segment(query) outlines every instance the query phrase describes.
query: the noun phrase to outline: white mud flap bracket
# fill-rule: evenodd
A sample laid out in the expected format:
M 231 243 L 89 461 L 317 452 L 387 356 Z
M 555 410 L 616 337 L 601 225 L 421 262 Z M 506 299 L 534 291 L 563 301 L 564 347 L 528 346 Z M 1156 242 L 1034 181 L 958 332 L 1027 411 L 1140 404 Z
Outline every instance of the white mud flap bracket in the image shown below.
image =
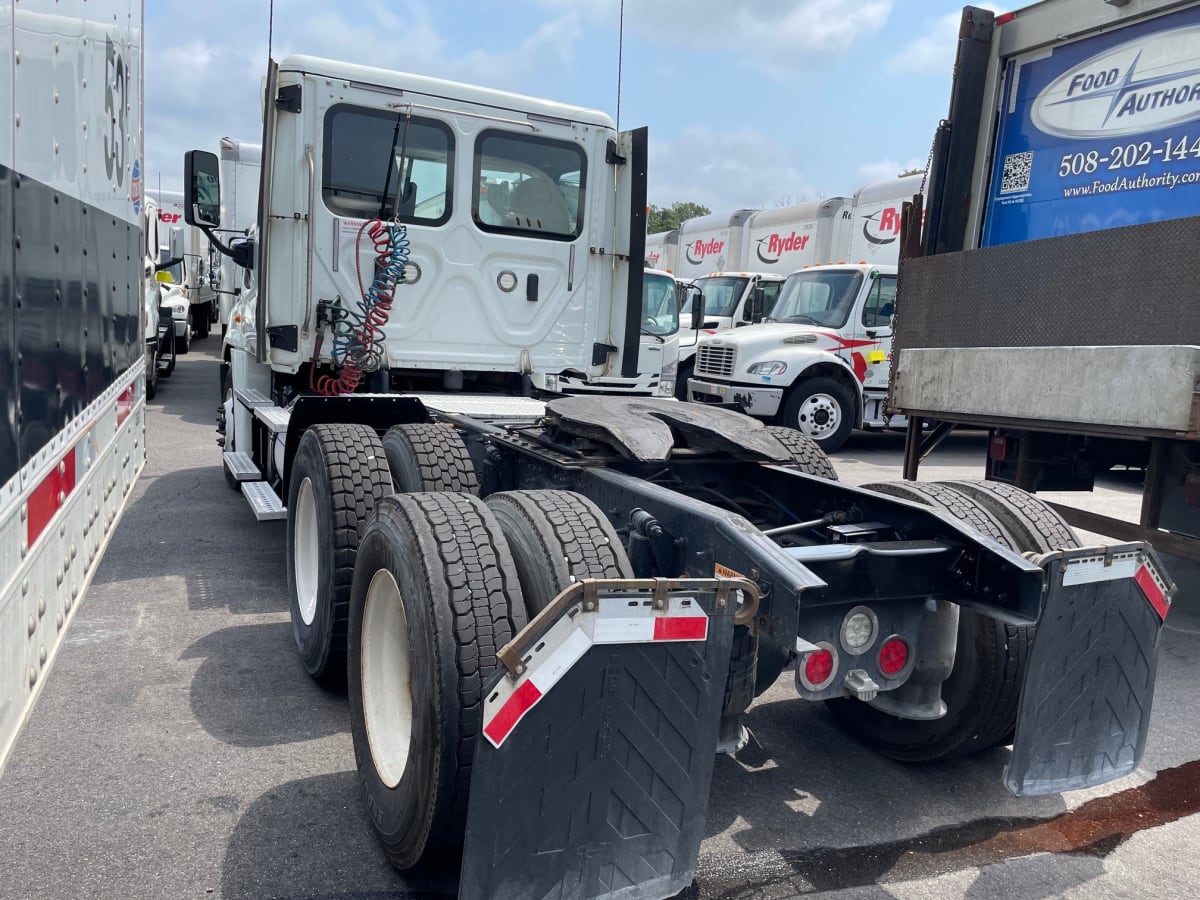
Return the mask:
M 632 581 L 586 581 L 563 593 L 498 654 L 502 667 L 485 694 L 482 735 L 474 760 L 459 897 L 465 900 L 520 898 L 668 898 L 693 881 L 705 821 L 734 625 L 751 619 L 757 607 L 757 587 L 743 579 L 647 580 Z
M 1047 587 L 1021 693 L 1012 758 L 1004 776 L 1007 787 L 1016 795 L 1040 795 L 1090 787 L 1131 773 L 1139 763 L 1144 749 L 1154 691 L 1160 633 L 1175 589 L 1150 547 L 1140 542 L 1100 548 L 1061 551 L 1032 558 L 1045 569 Z

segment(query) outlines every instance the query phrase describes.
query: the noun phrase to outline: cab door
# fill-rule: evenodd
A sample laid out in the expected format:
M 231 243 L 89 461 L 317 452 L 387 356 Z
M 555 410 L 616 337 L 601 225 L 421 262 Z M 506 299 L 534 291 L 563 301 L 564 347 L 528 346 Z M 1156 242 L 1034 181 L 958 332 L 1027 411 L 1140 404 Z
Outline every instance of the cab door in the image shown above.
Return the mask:
M 886 391 L 888 384 L 893 331 L 892 324 L 895 308 L 897 278 L 894 274 L 884 274 L 876 272 L 869 284 L 860 312 L 852 320 L 854 329 L 851 336 L 854 347 L 851 353 L 852 365 L 865 390 L 873 389 Z
M 363 226 L 372 219 L 400 222 L 408 230 L 404 277 L 395 292 L 383 340 L 391 368 L 536 373 L 588 368 L 598 313 L 575 272 L 588 252 L 587 224 L 606 197 L 592 182 L 604 171 L 592 161 L 599 128 L 563 120 L 537 119 L 534 115 L 421 92 L 316 82 L 314 158 L 312 291 L 318 301 L 335 299 L 353 309 L 374 275 L 374 247 Z

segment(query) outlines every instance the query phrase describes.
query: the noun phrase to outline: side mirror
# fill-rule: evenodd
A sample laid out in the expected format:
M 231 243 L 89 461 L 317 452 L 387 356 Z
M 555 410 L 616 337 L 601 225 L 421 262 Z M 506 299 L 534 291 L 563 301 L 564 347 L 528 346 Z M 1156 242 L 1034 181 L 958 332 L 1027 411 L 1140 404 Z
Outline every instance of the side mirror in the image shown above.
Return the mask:
M 743 319 L 748 322 L 755 323 L 761 321 L 763 315 L 764 299 L 764 292 L 761 286 L 755 286 L 752 289 L 745 308 Z
M 185 153 L 184 166 L 184 212 L 186 224 L 217 229 L 220 224 L 220 200 L 219 163 L 216 155 L 207 151 L 193 150 Z
M 184 256 L 184 240 L 183 229 L 179 227 L 170 228 L 168 250 L 170 258 L 176 260 L 182 260 Z
M 704 323 L 705 315 L 705 297 L 703 290 L 697 289 L 695 293 L 694 310 L 692 321 L 692 325 L 696 333 L 696 339 L 699 340 L 699 333 Z

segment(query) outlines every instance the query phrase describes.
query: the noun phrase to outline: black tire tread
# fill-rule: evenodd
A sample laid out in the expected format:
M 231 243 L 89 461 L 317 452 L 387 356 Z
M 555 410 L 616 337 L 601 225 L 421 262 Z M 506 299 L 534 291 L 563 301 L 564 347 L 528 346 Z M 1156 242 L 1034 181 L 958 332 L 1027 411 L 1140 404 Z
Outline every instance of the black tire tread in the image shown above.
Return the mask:
M 541 558 L 538 562 L 539 574 L 546 582 L 549 596 L 541 598 L 548 601 L 575 581 L 590 578 L 634 578 L 634 572 L 619 535 L 608 519 L 594 502 L 580 494 L 562 490 L 545 489 L 503 492 L 490 495 L 486 502 L 505 528 L 505 520 L 518 520 L 526 536 L 533 538 Z M 533 593 L 541 593 L 537 585 L 523 584 L 526 601 L 534 602 Z M 510 533 L 510 546 L 516 546 Z M 531 615 L 541 610 L 529 609 Z
M 374 430 L 365 425 L 334 423 L 322 423 L 309 429 L 317 439 L 328 473 L 334 524 L 332 556 L 334 593 L 331 611 L 332 636 L 328 660 L 321 673 L 314 676 L 323 683 L 336 686 L 344 685 L 346 674 L 346 643 L 350 591 L 361 530 L 378 501 L 392 492 L 392 484 L 381 442 Z
M 381 503 L 377 514 L 391 517 L 419 548 L 423 576 L 435 605 L 442 599 L 450 616 L 457 680 L 454 701 L 457 708 L 453 723 L 442 722 L 443 734 L 455 742 L 454 754 L 443 754 L 443 759 L 452 758 L 456 769 L 447 780 L 438 773 L 436 795 L 447 789 L 448 795 L 441 798 L 442 815 L 433 817 L 421 861 L 398 860 L 389 852 L 392 862 L 409 867 L 440 853 L 460 847 L 464 837 L 475 746 L 482 732 L 483 689 L 497 667 L 496 654 L 526 623 L 517 573 L 499 524 L 481 500 L 461 494 L 423 492 L 393 495 Z M 429 661 L 441 672 L 446 660 Z M 435 629 L 440 625 L 436 609 L 431 610 Z
M 1038 497 L 1014 486 L 1000 482 L 977 480 L 955 480 L 940 483 L 970 497 L 987 508 L 1007 526 L 1019 543 L 1013 549 L 1044 553 L 1063 548 L 1074 548 L 1082 546 L 1072 528 L 1059 513 Z
M 1008 547 L 1015 547 L 1014 537 L 992 513 L 970 498 L 946 485 L 937 483 L 900 481 L 896 482 L 868 483 L 861 487 L 932 507 L 961 520 L 978 532 Z
M 412 423 L 394 426 L 387 431 L 383 439 L 384 452 L 392 442 L 405 441 L 413 452 L 419 469 L 422 485 L 411 490 L 458 492 L 479 495 L 478 475 L 465 443 L 458 431 L 441 424 L 429 423 Z
M 807 474 L 836 481 L 838 477 L 835 469 L 824 450 L 811 438 L 794 428 L 778 425 L 766 425 L 766 431 L 774 437 L 792 454 L 795 466 Z

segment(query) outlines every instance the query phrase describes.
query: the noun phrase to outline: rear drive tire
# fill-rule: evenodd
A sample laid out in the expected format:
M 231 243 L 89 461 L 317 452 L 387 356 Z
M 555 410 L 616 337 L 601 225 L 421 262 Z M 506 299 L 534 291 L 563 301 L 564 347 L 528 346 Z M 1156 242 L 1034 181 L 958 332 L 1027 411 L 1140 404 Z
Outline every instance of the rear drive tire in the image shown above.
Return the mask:
M 380 440 L 374 431 L 365 425 L 321 424 L 311 427 L 300 440 L 290 476 L 287 523 L 287 574 L 291 620 L 297 648 L 308 673 L 321 683 L 336 686 L 344 683 L 346 675 L 346 634 L 349 598 L 361 526 L 380 499 L 391 493 L 391 481 Z
M 805 473 L 830 480 L 838 480 L 837 474 L 826 453 L 817 442 L 798 430 L 787 426 L 769 425 L 765 429 L 782 444 L 793 456 L 794 466 Z
M 1055 509 L 1036 496 L 1014 486 L 1000 482 L 963 480 L 939 482 L 973 499 L 992 513 L 1016 539 L 1018 550 L 1044 553 L 1065 548 L 1079 548 L 1081 544 L 1073 529 Z
M 464 441 L 458 431 L 439 424 L 416 423 L 394 426 L 387 431 L 382 442 L 394 488 L 397 492 L 438 491 L 469 493 L 478 496 L 479 489 L 477 473 Z
M 156 396 L 158 387 L 157 342 L 152 345 L 148 345 L 146 349 L 146 365 L 145 369 L 146 389 L 146 400 L 153 400 Z
M 843 727 L 886 757 L 908 762 L 926 762 L 964 757 L 1008 741 L 1015 725 L 1019 695 L 1034 630 L 1031 626 L 1012 626 L 964 607 L 960 612 L 956 655 L 953 670 L 942 686 L 942 698 L 948 708 L 945 716 L 935 720 L 910 720 L 889 715 L 861 701 L 846 699 L 827 701 L 827 706 Z M 959 518 L 979 532 L 1012 549 L 1024 549 L 988 507 L 943 484 L 896 482 L 863 485 L 869 489 L 923 504 Z
M 175 354 L 182 355 L 188 354 L 190 350 L 192 323 L 192 317 L 190 311 L 187 317 L 183 337 L 175 335 Z
M 827 453 L 836 451 L 844 444 L 854 425 L 856 418 L 851 391 L 838 381 L 825 377 L 814 377 L 803 379 L 788 392 L 782 417 L 782 424 L 798 430 L 816 442 Z
M 201 305 L 200 314 L 194 317 L 195 337 L 198 339 L 206 338 L 210 332 L 211 308 L 209 303 Z
M 589 578 L 634 578 L 634 572 L 619 536 L 601 510 L 589 499 L 573 492 L 556 490 L 529 490 L 497 493 L 487 497 L 487 505 L 497 520 L 511 550 L 519 577 L 528 615 L 531 619 L 572 583 Z
M 391 864 L 404 871 L 458 851 L 464 836 L 475 745 L 482 728 L 483 691 L 497 667 L 496 652 L 524 626 L 524 608 L 517 573 L 497 521 L 479 499 L 464 494 L 418 493 L 393 495 L 380 501 L 365 529 L 358 552 L 349 604 L 349 698 L 356 765 L 371 822 Z

